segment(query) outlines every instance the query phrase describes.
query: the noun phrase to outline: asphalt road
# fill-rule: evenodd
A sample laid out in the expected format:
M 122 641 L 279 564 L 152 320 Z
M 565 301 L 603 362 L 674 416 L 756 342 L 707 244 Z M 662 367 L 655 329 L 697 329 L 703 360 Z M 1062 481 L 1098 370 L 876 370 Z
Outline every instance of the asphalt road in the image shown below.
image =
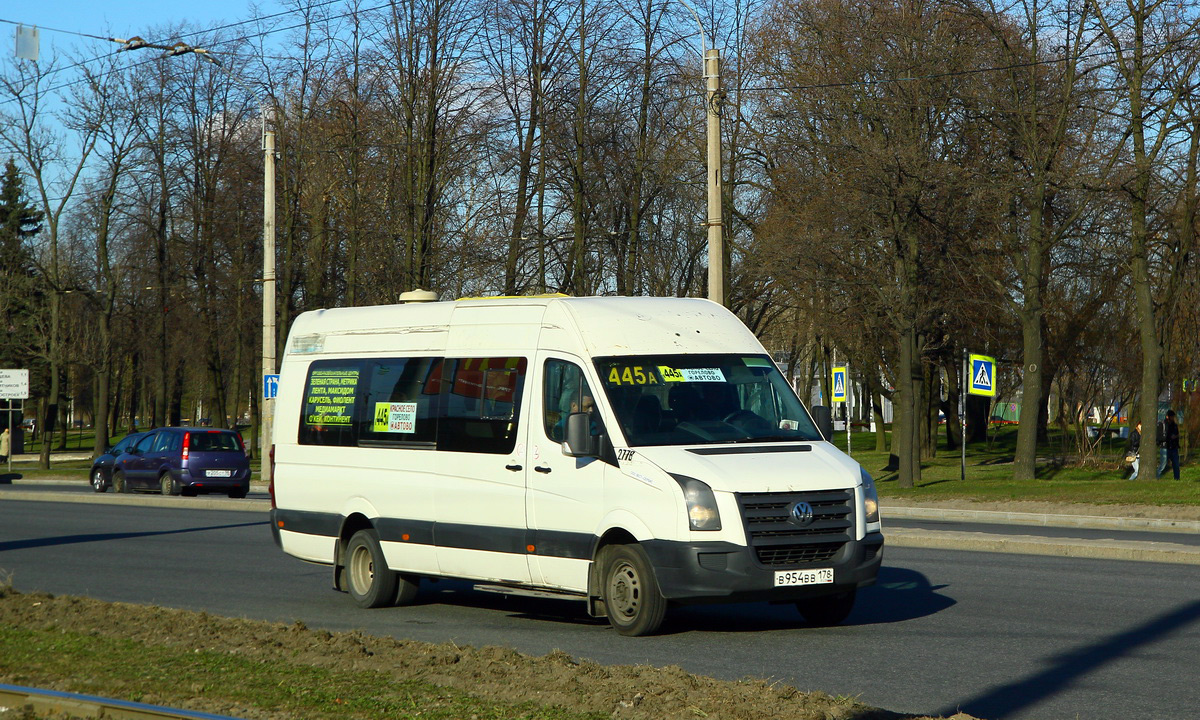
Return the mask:
M 769 677 L 804 689 L 859 696 L 864 702 L 897 711 L 949 716 L 960 710 L 985 719 L 1195 718 L 1200 693 L 1194 679 L 1200 663 L 1200 567 L 888 547 L 879 585 L 862 592 L 855 611 L 843 627 L 816 629 L 805 627 L 792 607 L 761 604 L 683 608 L 672 613 L 662 636 L 624 639 L 584 614 L 581 603 L 506 597 L 477 592 L 461 582 L 424 583 L 417 606 L 364 611 L 330 588 L 329 570 L 284 556 L 272 544 L 265 518 L 255 513 L 190 509 L 181 497 L 178 508 L 6 501 L 0 496 L 0 569 L 10 571 L 16 588 L 161 605 L 284 622 L 303 620 L 308 626 L 471 645 L 505 645 L 539 655 L 555 649 L 604 663 L 679 665 L 692 672 L 723 678 Z

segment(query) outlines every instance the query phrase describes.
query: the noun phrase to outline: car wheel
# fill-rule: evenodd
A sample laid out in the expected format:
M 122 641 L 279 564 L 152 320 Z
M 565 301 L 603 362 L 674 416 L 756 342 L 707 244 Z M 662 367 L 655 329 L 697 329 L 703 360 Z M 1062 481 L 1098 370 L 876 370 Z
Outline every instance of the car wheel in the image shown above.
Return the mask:
M 603 549 L 600 554 L 601 582 L 601 592 L 610 624 L 619 634 L 627 636 L 641 636 L 654 633 L 661 625 L 667 609 L 667 601 L 659 592 L 653 570 L 644 550 L 638 545 L 613 545 Z
M 349 593 L 360 607 L 375 608 L 387 606 L 397 598 L 398 575 L 387 567 L 377 535 L 374 530 L 367 529 L 356 532 L 352 537 L 346 549 L 347 567 L 346 578 Z
M 796 607 L 809 624 L 817 626 L 829 626 L 841 623 L 852 611 L 856 596 L 856 590 L 852 589 L 846 592 L 801 600 L 796 602 Z
M 229 498 L 234 499 L 242 499 L 246 497 L 249 489 L 243 487 L 228 491 Z
M 164 472 L 159 479 L 160 491 L 163 496 L 176 496 L 180 494 L 181 489 L 179 485 L 168 472 Z
M 104 478 L 103 471 L 99 468 L 95 468 L 92 473 L 91 480 L 91 485 L 94 491 L 94 492 L 101 493 L 108 491 L 108 484 Z
M 113 487 L 116 493 L 120 493 L 123 494 L 130 492 L 125 475 L 122 471 L 117 471 L 113 476 Z

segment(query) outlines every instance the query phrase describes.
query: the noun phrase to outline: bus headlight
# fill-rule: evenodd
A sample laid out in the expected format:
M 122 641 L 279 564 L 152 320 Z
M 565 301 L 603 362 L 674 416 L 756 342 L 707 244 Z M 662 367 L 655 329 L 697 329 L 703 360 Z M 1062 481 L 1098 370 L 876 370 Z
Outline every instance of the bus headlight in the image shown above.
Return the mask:
M 689 523 L 691 530 L 706 531 L 714 531 L 722 529 L 714 493 L 707 484 L 697 479 L 681 475 L 671 475 L 678 482 L 683 491 Z
M 866 470 L 860 468 L 862 485 L 862 490 L 864 503 L 865 519 L 865 523 L 876 523 L 880 521 L 879 510 L 879 500 L 876 488 L 872 477 Z

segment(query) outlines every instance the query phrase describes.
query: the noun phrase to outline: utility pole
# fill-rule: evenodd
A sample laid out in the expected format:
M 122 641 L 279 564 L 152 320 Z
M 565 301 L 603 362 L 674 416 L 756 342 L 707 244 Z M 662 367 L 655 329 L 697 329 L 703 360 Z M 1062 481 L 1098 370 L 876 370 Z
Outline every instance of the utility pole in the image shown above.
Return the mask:
M 706 109 L 706 160 L 707 216 L 705 224 L 707 233 L 708 253 L 708 298 L 719 304 L 725 305 L 725 255 L 723 241 L 723 196 L 720 115 L 722 96 L 720 82 L 720 49 L 707 49 L 707 37 L 699 15 L 689 0 L 680 0 L 696 21 L 699 31 L 704 76 L 706 83 L 705 105 Z
M 713 48 L 704 51 L 703 61 L 706 84 L 707 146 L 707 215 L 708 269 L 708 297 L 720 305 L 726 305 L 725 290 L 722 201 L 723 197 L 720 115 L 721 92 L 720 83 L 720 49 Z
M 263 142 L 264 164 L 263 230 L 263 281 L 262 285 L 263 331 L 263 346 L 262 369 L 265 387 L 265 377 L 276 373 L 275 302 L 276 296 L 275 247 L 275 131 L 267 130 L 264 116 Z M 265 472 L 270 472 L 267 468 L 272 440 L 273 420 L 275 400 L 264 392 L 262 404 L 262 425 L 260 436 L 259 458 Z
M 267 376 L 276 375 L 276 328 L 275 315 L 276 293 L 275 249 L 275 136 L 273 131 L 267 129 L 266 105 L 262 109 L 262 147 L 264 155 L 263 216 L 263 275 L 262 279 L 263 303 L 263 333 L 262 366 L 264 395 L 262 403 L 260 439 L 258 451 L 260 462 L 269 463 L 274 409 L 274 397 L 267 397 Z M 127 39 L 106 38 L 123 46 L 117 52 L 148 48 L 162 50 L 164 58 L 193 53 L 224 71 L 231 80 L 254 95 L 259 94 L 247 85 L 232 71 L 215 58 L 208 49 L 189 45 L 181 41 L 170 46 L 148 42 L 140 37 L 135 36 Z

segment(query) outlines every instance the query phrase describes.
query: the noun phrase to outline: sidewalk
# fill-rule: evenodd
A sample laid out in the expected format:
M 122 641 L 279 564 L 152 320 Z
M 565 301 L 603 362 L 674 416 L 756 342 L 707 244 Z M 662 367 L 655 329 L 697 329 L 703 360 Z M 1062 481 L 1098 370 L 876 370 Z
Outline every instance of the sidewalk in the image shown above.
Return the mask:
M 1138 540 L 1051 537 L 1039 536 L 1035 527 L 1191 533 L 1200 532 L 1200 521 L 1165 517 L 1142 517 L 1108 514 L 1104 515 L 1086 514 L 1089 510 L 1095 512 L 1096 506 L 1081 508 L 1061 505 L 1058 509 L 1084 512 L 1022 512 L 1007 510 L 881 505 L 886 543 L 891 546 L 1039 555 L 1200 565 L 1200 547 L 1175 543 Z M 968 522 L 985 524 L 1030 525 L 1030 533 L 1020 535 L 888 527 L 887 518 Z M 1157 514 L 1162 508 L 1139 508 L 1139 511 Z
M 91 450 L 83 449 L 75 449 L 64 451 L 51 451 L 51 466 L 56 462 L 86 460 L 91 458 L 92 454 Z M 15 470 L 17 464 L 36 464 L 40 456 L 36 453 L 22 453 L 12 455 L 12 462 Z M 8 462 L 0 463 L 0 468 L 7 469 Z

